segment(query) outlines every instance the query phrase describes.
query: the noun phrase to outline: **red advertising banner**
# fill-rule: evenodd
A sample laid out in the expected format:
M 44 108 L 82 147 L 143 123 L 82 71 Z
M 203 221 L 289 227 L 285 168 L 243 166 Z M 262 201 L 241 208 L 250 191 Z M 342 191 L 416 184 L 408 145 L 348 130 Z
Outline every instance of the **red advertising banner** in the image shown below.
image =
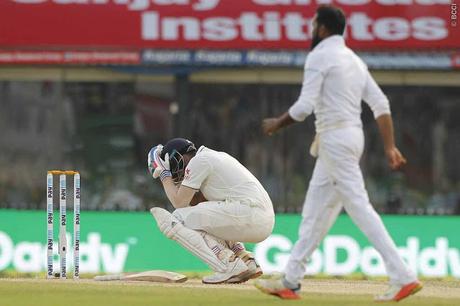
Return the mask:
M 460 53 L 456 53 L 458 54 L 453 54 L 451 58 L 452 63 L 452 67 L 458 69 L 460 69 Z
M 141 61 L 139 52 L 133 51 L 51 51 L 10 51 L 0 50 L 0 64 L 96 64 L 123 64 L 136 65 L 141 63 Z
M 435 49 L 460 49 L 460 27 L 452 17 L 452 0 L 176 0 L 0 0 L 0 48 L 24 49 L 31 48 L 46 50 L 50 48 L 76 50 L 76 48 L 104 50 L 143 49 L 167 48 L 172 49 L 307 49 L 311 38 L 311 21 L 318 4 L 333 4 L 342 8 L 346 14 L 348 23 L 346 34 L 348 45 L 359 50 L 390 49 L 406 50 Z

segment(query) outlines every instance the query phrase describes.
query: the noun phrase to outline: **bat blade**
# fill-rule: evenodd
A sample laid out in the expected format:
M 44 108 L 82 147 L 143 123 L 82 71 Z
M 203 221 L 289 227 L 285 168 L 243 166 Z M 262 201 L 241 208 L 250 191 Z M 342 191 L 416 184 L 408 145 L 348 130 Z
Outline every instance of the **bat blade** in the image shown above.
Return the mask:
M 141 273 L 121 274 L 108 275 L 96 276 L 94 279 L 98 281 L 114 281 L 118 280 L 125 281 L 146 281 L 150 282 L 171 283 L 181 283 L 187 281 L 187 276 L 177 273 L 168 271 L 158 270 L 150 270 L 152 271 L 139 272 Z

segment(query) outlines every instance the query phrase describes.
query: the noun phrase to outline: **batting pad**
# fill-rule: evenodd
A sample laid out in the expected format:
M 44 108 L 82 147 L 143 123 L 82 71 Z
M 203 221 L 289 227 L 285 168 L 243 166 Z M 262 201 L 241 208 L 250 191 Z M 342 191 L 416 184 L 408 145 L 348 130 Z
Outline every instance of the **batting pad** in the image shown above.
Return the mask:
M 160 230 L 167 238 L 177 241 L 180 245 L 202 260 L 211 267 L 211 269 L 217 272 L 224 272 L 227 270 L 227 266 L 219 259 L 217 254 L 216 249 L 221 249 L 220 243 L 216 241 L 210 236 L 206 235 L 206 241 L 199 231 L 192 230 L 186 227 L 170 213 L 166 210 L 158 207 L 154 207 L 150 211 L 155 219 Z

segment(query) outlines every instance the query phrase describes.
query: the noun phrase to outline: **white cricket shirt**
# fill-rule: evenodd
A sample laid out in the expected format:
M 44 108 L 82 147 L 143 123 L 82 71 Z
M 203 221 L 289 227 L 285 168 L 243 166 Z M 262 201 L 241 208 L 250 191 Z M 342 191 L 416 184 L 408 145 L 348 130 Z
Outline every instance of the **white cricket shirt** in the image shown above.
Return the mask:
M 316 118 L 315 123 L 317 133 L 338 128 L 352 126 L 362 126 L 361 117 L 361 101 L 363 100 L 370 106 L 375 118 L 383 114 L 391 114 L 388 100 L 370 74 L 366 65 L 353 51 L 346 46 L 343 37 L 339 35 L 333 35 L 320 42 L 307 56 L 304 68 L 304 77 L 300 97 L 289 109 L 289 114 L 295 121 L 302 121 L 313 112 Z
M 190 161 L 186 167 L 183 180 L 182 185 L 201 191 L 206 199 L 210 201 L 223 201 L 227 200 L 234 201 L 239 201 L 251 205 L 256 205 L 265 207 L 272 206 L 271 201 L 267 193 L 261 184 L 254 175 L 237 160 L 225 152 L 220 152 L 201 146 L 194 157 Z

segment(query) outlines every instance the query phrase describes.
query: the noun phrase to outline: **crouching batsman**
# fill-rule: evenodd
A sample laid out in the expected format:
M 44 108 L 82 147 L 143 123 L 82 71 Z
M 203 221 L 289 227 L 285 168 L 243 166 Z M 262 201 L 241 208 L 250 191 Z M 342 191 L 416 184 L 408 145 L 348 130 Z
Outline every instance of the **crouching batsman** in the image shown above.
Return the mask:
M 148 155 L 148 166 L 153 178 L 160 178 L 166 194 L 175 209 L 171 215 L 167 210 L 157 207 L 152 208 L 151 212 L 161 232 L 167 237 L 176 241 L 183 247 L 202 260 L 213 270 L 214 274 L 204 277 L 202 281 L 207 284 L 230 283 L 240 283 L 263 274 L 251 253 L 247 252 L 242 242 L 256 243 L 264 240 L 271 234 L 274 224 L 274 213 L 272 203 L 268 194 L 253 174 L 234 158 L 228 154 L 202 146 L 197 150 L 191 141 L 181 138 L 176 138 L 167 142 L 165 146 L 159 145 L 152 148 Z

